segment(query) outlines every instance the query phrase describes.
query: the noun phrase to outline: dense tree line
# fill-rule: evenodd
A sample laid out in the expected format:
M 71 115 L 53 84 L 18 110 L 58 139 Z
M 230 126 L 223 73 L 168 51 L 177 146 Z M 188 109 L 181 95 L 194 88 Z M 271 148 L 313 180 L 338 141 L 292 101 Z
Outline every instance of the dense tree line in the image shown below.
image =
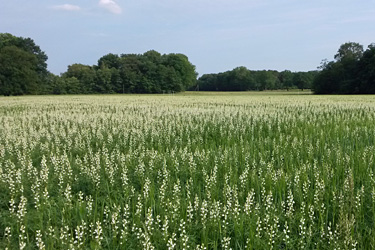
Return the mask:
M 242 66 L 226 72 L 217 74 L 206 74 L 197 79 L 195 68 L 184 54 L 161 54 L 156 51 L 152 50 L 142 54 L 107 54 L 99 59 L 97 65 L 91 65 L 75 64 L 69 65 L 67 71 L 59 76 L 47 72 L 47 55 L 29 38 L 16 37 L 10 34 L 0 34 L 0 95 L 42 94 L 83 94 L 106 93 L 163 93 L 178 92 L 186 90 L 236 91 L 285 89 L 298 88 L 303 89 L 310 88 L 316 72 L 292 72 L 286 70 L 282 72 L 272 71 L 252 71 Z
M 313 82 L 313 89 L 316 94 L 375 94 L 375 44 L 370 44 L 365 52 L 363 46 L 357 43 L 349 42 L 341 45 L 335 57 L 335 61 L 328 62 L 326 59 L 321 66 L 321 70 Z
M 121 54 L 123 55 L 108 54 L 102 57 L 98 61 L 98 65 L 91 66 L 79 64 L 75 64 L 68 66 L 68 70 L 59 77 L 55 77 L 51 84 L 53 94 L 63 94 L 67 93 L 72 94 L 85 93 L 83 94 L 100 93 L 158 93 L 179 92 L 187 89 L 196 84 L 196 77 L 195 66 L 191 64 L 186 56 L 182 54 L 166 54 L 162 55 L 154 50 L 141 54 Z
M 156 51 L 152 50 L 142 54 L 107 54 L 99 59 L 97 65 L 71 64 L 66 72 L 58 76 L 47 71 L 47 56 L 31 38 L 16 37 L 8 33 L 0 33 L 0 95 L 47 94 L 83 94 L 106 93 L 163 93 L 178 92 L 186 90 L 217 91 L 236 91 L 290 89 L 296 88 L 303 89 L 313 89 L 316 94 L 375 94 L 375 44 L 370 44 L 365 52 L 363 46 L 357 43 L 349 42 L 341 45 L 333 61 L 323 61 L 319 71 L 300 72 L 263 70 L 258 71 L 250 70 L 245 67 L 238 67 L 232 70 L 216 74 L 204 74 L 198 80 L 194 65 L 189 62 L 188 57 L 182 54 L 161 54 Z
M 0 33 L 0 95 L 11 95 L 34 94 L 44 93 L 46 86 L 46 80 L 48 76 L 47 66 L 46 62 L 48 57 L 34 42 L 32 39 L 28 38 L 16 37 L 8 33 Z
M 55 75 L 47 71 L 47 55 L 29 38 L 16 37 L 7 33 L 0 33 L 0 95 L 46 94 L 81 94 L 104 93 L 159 93 L 180 92 L 196 85 L 196 80 L 197 74 L 195 70 L 195 66 L 191 64 L 186 56 L 182 54 L 161 54 L 152 50 L 142 54 L 123 54 L 121 55 L 109 54 L 102 57 L 98 60 L 98 64 L 92 66 L 80 64 L 69 65 L 67 71 L 59 76 Z
M 198 80 L 195 89 L 205 91 L 239 91 L 260 90 L 293 89 L 297 88 L 302 89 L 307 89 L 311 88 L 314 78 L 317 73 L 316 71 L 302 72 L 293 72 L 286 70 L 281 72 L 268 70 L 255 71 L 247 69 L 246 67 L 237 67 L 235 69 L 221 73 L 215 74 L 206 74 L 201 76 Z

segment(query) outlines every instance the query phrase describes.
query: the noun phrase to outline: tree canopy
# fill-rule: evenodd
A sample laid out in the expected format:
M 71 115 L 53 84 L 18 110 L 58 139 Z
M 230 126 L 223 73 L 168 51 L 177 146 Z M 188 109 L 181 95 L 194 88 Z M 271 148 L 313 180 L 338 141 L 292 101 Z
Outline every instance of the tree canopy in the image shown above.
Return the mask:
M 286 70 L 280 72 L 273 70 L 250 70 L 242 66 L 222 73 L 204 74 L 198 80 L 195 67 L 184 54 L 162 54 L 152 49 L 142 54 L 114 54 L 110 53 L 99 58 L 96 65 L 85 65 L 77 63 L 68 66 L 67 71 L 58 76 L 47 71 L 47 54 L 30 38 L 17 37 L 8 33 L 0 33 L 0 95 L 47 94 L 84 94 L 107 93 L 168 93 L 189 90 L 216 91 L 236 91 L 290 89 L 296 88 L 303 89 L 313 89 L 316 94 L 375 94 L 375 44 L 370 44 L 365 51 L 360 43 L 350 42 L 342 44 L 334 56 L 334 61 L 323 61 L 318 71 L 300 72 L 293 72 Z
M 8 33 L 0 33 L 0 94 L 4 95 L 40 94 L 45 92 L 45 88 L 46 78 L 48 74 L 47 67 L 47 55 L 30 38 L 16 37 Z
M 336 61 L 323 61 L 322 65 L 320 68 L 321 70 L 313 82 L 313 89 L 316 94 L 375 94 L 375 47 L 373 43 L 369 45 L 366 51 L 363 50 L 363 46 L 357 43 L 349 42 L 341 45 L 337 53 L 334 57 Z
M 152 50 L 141 54 L 120 54 L 122 55 L 108 54 L 103 56 L 98 60 L 98 64 L 91 66 L 79 64 L 75 64 L 68 66 L 68 70 L 62 74 L 62 80 L 65 81 L 74 77 L 78 82 L 78 86 L 73 90 L 82 93 L 157 93 L 178 92 L 183 91 L 196 84 L 196 77 L 195 66 L 189 62 L 188 57 L 182 54 L 161 54 L 156 51 Z M 57 92 L 64 93 L 72 93 L 68 89 L 57 89 Z M 62 84 L 61 87 L 66 88 L 67 84 Z
M 98 61 L 98 65 L 85 65 L 77 63 L 68 66 L 68 70 L 59 76 L 56 76 L 47 71 L 47 62 L 48 57 L 32 39 L 14 36 L 8 33 L 0 33 L 0 95 L 46 94 L 79 94 L 102 93 L 157 93 L 180 92 L 196 85 L 196 80 L 197 74 L 195 70 L 195 66 L 191 63 L 186 55 L 180 54 L 160 54 L 159 52 L 152 50 L 142 54 L 120 54 L 122 55 L 109 54 L 102 56 Z
M 311 88 L 312 82 L 316 74 L 316 71 L 304 72 L 293 72 L 286 70 L 281 72 L 270 70 L 262 70 L 258 71 L 250 70 L 242 66 L 226 72 L 215 74 L 205 74 L 200 77 L 197 82 L 197 86 L 194 88 L 204 91 L 238 91 L 261 90 L 290 89 L 294 88 L 307 89 Z

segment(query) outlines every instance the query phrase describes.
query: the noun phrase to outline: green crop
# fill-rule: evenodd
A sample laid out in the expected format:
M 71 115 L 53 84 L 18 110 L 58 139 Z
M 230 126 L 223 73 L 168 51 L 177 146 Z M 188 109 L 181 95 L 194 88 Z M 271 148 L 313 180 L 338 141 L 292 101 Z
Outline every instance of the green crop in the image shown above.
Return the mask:
M 335 96 L 285 95 L 281 92 L 269 94 L 234 93 L 228 94 L 211 94 L 74 96 L 0 97 L 0 249 L 371 249 L 375 248 L 375 146 L 375 96 Z

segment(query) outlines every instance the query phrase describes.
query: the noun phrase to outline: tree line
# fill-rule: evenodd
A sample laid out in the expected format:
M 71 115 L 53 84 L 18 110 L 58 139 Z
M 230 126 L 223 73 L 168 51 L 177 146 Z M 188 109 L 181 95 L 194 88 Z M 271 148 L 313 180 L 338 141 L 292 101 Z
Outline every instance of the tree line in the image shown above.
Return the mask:
M 69 65 L 67 71 L 58 76 L 51 73 L 47 70 L 47 56 L 31 38 L 16 37 L 8 33 L 0 33 L 0 95 L 49 94 L 85 94 L 108 93 L 164 93 L 179 92 L 187 90 L 214 91 L 236 91 L 290 89 L 311 89 L 317 94 L 375 94 L 375 44 L 370 44 L 365 52 L 362 45 L 352 42 L 345 43 L 341 45 L 333 61 L 324 60 L 318 70 L 306 72 L 293 72 L 286 70 L 280 72 L 272 70 L 250 70 L 245 67 L 238 67 L 232 70 L 215 74 L 205 74 L 198 78 L 195 68 L 186 55 L 180 54 L 161 54 L 157 51 L 151 50 L 142 54 L 107 54 L 98 59 L 97 65 L 91 65 L 75 64 Z
M 48 58 L 46 54 L 36 45 L 32 39 L 28 38 L 16 37 L 8 33 L 0 33 L 0 95 L 12 95 L 33 94 L 37 94 L 43 92 L 43 85 L 45 84 L 49 74 L 46 62 Z
M 162 55 L 156 51 L 152 50 L 141 54 L 121 54 L 123 55 L 108 54 L 100 58 L 97 65 L 91 66 L 80 64 L 75 64 L 68 66 L 68 70 L 59 77 L 55 77 L 54 81 L 51 84 L 53 94 L 77 94 L 81 93 L 85 94 L 102 93 L 159 93 L 178 92 L 186 90 L 195 84 L 197 75 L 195 70 L 195 66 L 190 63 L 187 56 L 180 54 L 166 54 Z
M 317 74 L 317 71 L 301 72 L 292 72 L 288 70 L 280 72 L 272 70 L 262 70 L 258 71 L 250 70 L 242 66 L 226 72 L 215 74 L 205 74 L 200 77 L 197 82 L 196 90 L 207 91 L 241 91 L 260 90 L 258 91 L 267 90 L 273 90 L 286 89 L 286 90 L 299 88 L 300 89 L 310 89 L 314 79 Z
M 196 85 L 197 74 L 195 70 L 195 66 L 189 62 L 188 57 L 182 54 L 162 54 L 153 50 L 140 54 L 123 54 L 119 55 L 111 54 L 107 54 L 99 59 L 97 65 L 91 65 L 75 64 L 69 65 L 67 71 L 58 76 L 47 71 L 47 55 L 29 38 L 16 37 L 10 34 L 0 34 L 0 95 L 46 94 L 84 94 L 107 93 L 166 93 L 183 91 Z
M 375 43 L 371 43 L 364 52 L 363 45 L 353 42 L 349 42 L 341 45 L 334 57 L 334 61 L 323 60 L 319 73 L 314 80 L 313 87 L 314 93 L 319 94 L 375 94 Z

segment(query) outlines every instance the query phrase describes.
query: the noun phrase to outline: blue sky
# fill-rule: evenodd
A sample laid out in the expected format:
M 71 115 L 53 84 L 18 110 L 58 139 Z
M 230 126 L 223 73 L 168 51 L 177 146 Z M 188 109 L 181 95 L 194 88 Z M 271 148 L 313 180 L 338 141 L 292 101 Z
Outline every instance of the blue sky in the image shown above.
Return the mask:
M 66 71 L 68 64 L 81 63 L 91 65 L 96 64 L 99 58 L 108 53 L 143 53 L 152 49 L 165 53 L 184 53 L 196 67 L 199 74 L 223 72 L 241 66 L 256 70 L 267 69 L 299 71 L 315 70 L 324 58 L 331 60 L 341 44 L 350 41 L 357 42 L 366 46 L 375 41 L 375 0 L 316 0 L 312 1 L 294 0 L 111 0 L 0 0 L 0 33 L 7 32 L 17 36 L 30 37 L 48 54 L 48 69 L 56 74 Z

